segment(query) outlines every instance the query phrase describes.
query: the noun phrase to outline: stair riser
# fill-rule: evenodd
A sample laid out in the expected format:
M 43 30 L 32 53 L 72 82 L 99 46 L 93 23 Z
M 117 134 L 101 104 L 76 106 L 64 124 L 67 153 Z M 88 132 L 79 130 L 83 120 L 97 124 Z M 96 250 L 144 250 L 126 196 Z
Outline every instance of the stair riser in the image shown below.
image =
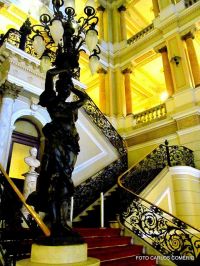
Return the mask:
M 87 237 L 89 238 L 84 238 L 85 242 L 88 244 L 88 248 L 96 248 L 106 246 L 106 247 L 110 246 L 127 245 L 131 244 L 131 237 L 98 237 L 93 237 L 91 238 Z

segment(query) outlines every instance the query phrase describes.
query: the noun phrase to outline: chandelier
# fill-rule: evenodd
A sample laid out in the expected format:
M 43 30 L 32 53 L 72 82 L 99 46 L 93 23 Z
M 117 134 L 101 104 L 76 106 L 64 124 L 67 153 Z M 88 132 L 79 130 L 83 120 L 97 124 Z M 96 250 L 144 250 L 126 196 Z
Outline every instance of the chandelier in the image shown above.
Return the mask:
M 75 7 L 75 0 L 52 0 L 53 12 L 53 17 L 47 12 L 40 16 L 40 25 L 36 25 L 32 26 L 32 31 L 34 33 L 32 46 L 37 55 L 41 60 L 41 68 L 44 72 L 49 69 L 51 65 L 55 66 L 61 69 L 68 69 L 68 76 L 72 78 L 79 79 L 80 73 L 79 60 L 80 52 L 88 50 L 90 54 L 89 59 L 89 64 L 92 74 L 97 71 L 99 64 L 99 59 L 100 49 L 98 45 L 98 34 L 96 27 L 98 20 L 95 9 L 95 4 L 94 0 L 88 0 L 85 5 L 83 16 L 76 20 Z

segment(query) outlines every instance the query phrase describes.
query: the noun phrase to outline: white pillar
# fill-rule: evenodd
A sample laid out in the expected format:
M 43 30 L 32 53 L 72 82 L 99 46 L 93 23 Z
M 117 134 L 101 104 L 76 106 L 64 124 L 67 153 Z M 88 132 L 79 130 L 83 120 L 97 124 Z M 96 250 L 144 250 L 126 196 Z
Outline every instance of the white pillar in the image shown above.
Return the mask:
M 3 94 L 0 112 L 0 162 L 5 169 L 6 167 L 7 159 L 9 150 L 8 143 L 9 145 L 9 141 L 11 134 L 11 116 L 12 118 L 14 100 L 16 99 L 18 95 L 22 88 L 18 86 L 9 82 L 10 81 L 6 81 L 0 88 L 0 92 Z

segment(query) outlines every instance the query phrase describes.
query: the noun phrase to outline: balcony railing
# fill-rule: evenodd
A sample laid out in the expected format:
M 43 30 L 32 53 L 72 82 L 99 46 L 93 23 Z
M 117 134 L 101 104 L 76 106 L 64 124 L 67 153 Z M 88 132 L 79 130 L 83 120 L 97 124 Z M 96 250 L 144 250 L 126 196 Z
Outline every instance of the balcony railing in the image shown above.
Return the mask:
M 166 118 L 167 113 L 166 111 L 166 107 L 165 103 L 164 103 L 157 106 L 142 112 L 137 114 L 133 115 L 133 119 L 136 125 L 139 125 L 154 122 L 158 120 L 160 120 Z
M 185 3 L 185 7 L 187 8 L 191 6 L 200 0 L 186 0 L 184 1 Z
M 131 37 L 131 38 L 128 39 L 127 43 L 130 45 L 134 43 L 145 36 L 146 35 L 154 29 L 154 27 L 153 23 L 149 25 L 145 28 Z

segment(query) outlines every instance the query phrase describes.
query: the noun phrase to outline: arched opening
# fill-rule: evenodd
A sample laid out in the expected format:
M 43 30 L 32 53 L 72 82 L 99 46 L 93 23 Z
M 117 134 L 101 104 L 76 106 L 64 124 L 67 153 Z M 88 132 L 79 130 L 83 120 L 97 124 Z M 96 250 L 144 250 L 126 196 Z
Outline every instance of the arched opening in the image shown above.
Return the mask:
M 36 124 L 29 120 L 25 118 L 19 118 L 15 123 L 15 129 L 12 134 L 9 154 L 7 167 L 7 171 L 10 177 L 15 179 L 15 183 L 19 185 L 20 183 L 19 188 L 23 188 L 20 186 L 23 185 L 24 176 L 22 175 L 27 172 L 28 172 L 29 168 L 27 164 L 24 162 L 24 158 L 28 156 L 29 156 L 29 151 L 31 147 L 36 147 L 38 151 L 38 157 L 39 159 L 41 153 L 40 148 L 40 141 L 41 137 L 40 132 Z

